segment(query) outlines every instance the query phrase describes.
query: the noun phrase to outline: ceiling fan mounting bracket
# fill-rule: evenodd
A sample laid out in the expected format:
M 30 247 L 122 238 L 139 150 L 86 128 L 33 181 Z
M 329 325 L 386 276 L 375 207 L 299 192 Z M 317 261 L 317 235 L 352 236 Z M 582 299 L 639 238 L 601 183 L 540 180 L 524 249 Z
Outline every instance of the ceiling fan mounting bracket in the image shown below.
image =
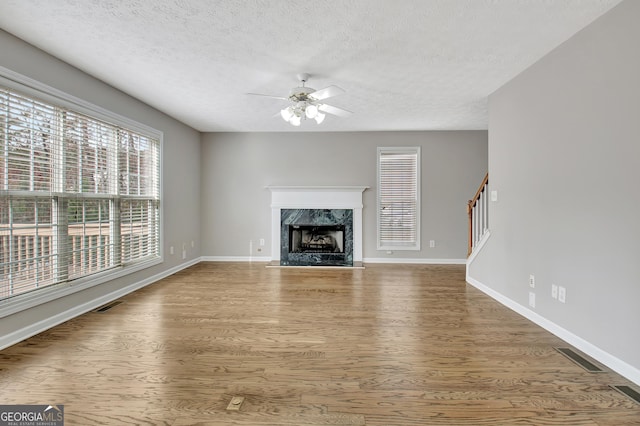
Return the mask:
M 308 87 L 303 86 L 292 89 L 289 95 L 288 99 L 294 102 L 302 102 L 311 101 L 308 95 L 316 91 L 315 89 Z
M 310 102 L 311 100 L 308 95 L 316 91 L 315 89 L 304 86 L 310 77 L 310 74 L 306 73 L 301 73 L 296 75 L 302 86 L 291 89 L 288 99 L 295 103 L 300 102 Z

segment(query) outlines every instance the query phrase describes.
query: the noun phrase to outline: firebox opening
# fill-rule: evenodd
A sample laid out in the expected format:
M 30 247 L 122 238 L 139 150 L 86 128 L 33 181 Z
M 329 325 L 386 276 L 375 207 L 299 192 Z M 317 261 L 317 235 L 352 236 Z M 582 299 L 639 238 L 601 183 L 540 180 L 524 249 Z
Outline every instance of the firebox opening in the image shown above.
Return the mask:
M 289 225 L 289 253 L 344 253 L 344 243 L 345 225 Z

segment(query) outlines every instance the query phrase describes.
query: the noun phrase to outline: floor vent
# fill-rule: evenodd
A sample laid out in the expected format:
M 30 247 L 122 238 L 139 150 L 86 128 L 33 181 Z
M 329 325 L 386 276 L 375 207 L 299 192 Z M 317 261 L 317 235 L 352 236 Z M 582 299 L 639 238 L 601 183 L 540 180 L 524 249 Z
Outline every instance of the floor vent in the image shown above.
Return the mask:
M 575 352 L 573 349 L 567 348 L 554 348 L 559 352 L 589 372 L 595 373 L 600 372 L 604 372 L 604 370 Z
M 622 386 L 611 386 L 612 388 L 625 395 L 637 403 L 640 404 L 640 392 L 637 391 L 629 386 L 624 385 Z
M 245 398 L 241 396 L 234 396 L 229 403 L 226 409 L 226 410 L 233 411 L 240 411 L 243 402 L 244 402 Z
M 121 301 L 113 301 L 98 308 L 93 311 L 94 312 L 102 313 L 107 311 L 112 308 L 122 303 Z

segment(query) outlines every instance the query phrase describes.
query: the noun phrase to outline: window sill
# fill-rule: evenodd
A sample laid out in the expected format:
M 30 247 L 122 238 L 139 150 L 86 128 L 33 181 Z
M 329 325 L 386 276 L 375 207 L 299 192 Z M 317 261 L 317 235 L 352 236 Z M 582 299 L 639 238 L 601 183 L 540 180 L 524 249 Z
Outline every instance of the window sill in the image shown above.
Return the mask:
M 86 277 L 45 288 L 13 297 L 0 302 L 0 319 L 17 313 L 55 300 L 96 286 L 131 274 L 162 263 L 163 258 L 155 258 L 149 260 L 131 265 L 116 268 Z

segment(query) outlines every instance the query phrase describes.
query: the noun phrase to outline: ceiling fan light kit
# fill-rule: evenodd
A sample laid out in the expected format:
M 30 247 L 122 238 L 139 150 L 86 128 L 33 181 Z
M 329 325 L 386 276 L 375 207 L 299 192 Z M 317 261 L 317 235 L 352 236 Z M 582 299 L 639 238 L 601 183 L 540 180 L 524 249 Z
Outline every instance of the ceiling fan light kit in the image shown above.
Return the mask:
M 284 120 L 292 125 L 297 127 L 301 125 L 302 120 L 311 119 L 315 120 L 317 124 L 321 124 L 324 120 L 327 113 L 342 117 L 350 116 L 352 112 L 337 107 L 319 102 L 324 99 L 344 93 L 344 90 L 336 86 L 329 86 L 323 89 L 317 90 L 304 86 L 309 78 L 309 74 L 298 74 L 297 78 L 301 82 L 301 86 L 291 89 L 288 98 L 267 95 L 248 93 L 252 95 L 262 96 L 291 101 L 291 105 L 281 110 L 280 115 Z
M 280 111 L 282 118 L 294 126 L 300 126 L 302 119 L 315 119 L 316 123 L 319 124 L 323 122 L 325 117 L 324 113 L 320 112 L 316 105 L 309 103 L 298 102 L 295 106 L 290 106 Z

